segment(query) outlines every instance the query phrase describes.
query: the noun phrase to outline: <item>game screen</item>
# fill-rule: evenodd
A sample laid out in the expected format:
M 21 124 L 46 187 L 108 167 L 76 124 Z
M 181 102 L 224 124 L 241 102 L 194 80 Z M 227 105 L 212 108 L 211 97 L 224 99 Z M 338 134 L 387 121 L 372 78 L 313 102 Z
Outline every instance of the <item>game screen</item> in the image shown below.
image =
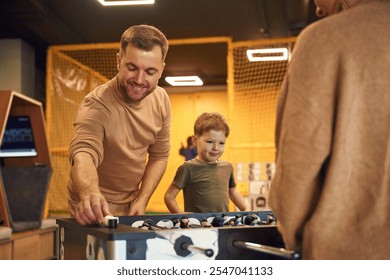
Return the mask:
M 2 141 L 0 151 L 0 157 L 27 157 L 36 156 L 37 154 L 35 147 L 32 129 L 30 120 L 29 116 L 9 116 L 7 122 Z

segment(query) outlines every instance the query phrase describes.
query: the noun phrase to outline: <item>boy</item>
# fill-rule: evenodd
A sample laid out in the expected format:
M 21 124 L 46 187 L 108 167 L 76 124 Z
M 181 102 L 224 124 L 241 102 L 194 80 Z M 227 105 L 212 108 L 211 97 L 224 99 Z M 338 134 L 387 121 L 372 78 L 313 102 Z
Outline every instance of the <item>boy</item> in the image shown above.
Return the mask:
M 225 143 L 230 131 L 229 127 L 222 115 L 218 113 L 203 113 L 197 119 L 194 126 L 194 139 L 198 152 L 197 158 L 185 162 L 178 168 L 174 180 L 165 193 L 164 200 L 167 207 L 171 213 L 183 213 L 176 201 L 176 197 L 182 189 L 184 193 L 184 212 L 210 213 L 215 212 L 228 212 L 229 197 L 242 212 L 248 208 L 244 199 L 236 188 L 233 172 L 233 167 L 231 163 L 219 160 L 224 151 Z

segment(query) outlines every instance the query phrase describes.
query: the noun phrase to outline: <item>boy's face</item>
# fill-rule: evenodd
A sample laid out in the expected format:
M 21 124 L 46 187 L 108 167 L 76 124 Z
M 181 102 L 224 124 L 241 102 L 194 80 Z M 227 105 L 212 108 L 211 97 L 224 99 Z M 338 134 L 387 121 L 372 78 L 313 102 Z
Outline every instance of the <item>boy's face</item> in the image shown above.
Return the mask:
M 198 153 L 197 158 L 202 161 L 209 162 L 214 162 L 218 160 L 222 155 L 224 151 L 226 139 L 225 132 L 221 131 L 211 130 L 207 132 L 200 136 L 195 136 L 195 143 L 197 147 Z

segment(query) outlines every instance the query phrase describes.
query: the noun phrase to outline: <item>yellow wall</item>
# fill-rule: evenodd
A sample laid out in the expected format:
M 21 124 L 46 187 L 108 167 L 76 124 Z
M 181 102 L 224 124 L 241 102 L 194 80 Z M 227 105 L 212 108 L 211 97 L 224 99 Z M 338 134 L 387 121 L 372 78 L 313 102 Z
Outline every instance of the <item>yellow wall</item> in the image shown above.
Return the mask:
M 226 91 L 221 91 L 217 92 L 182 93 L 169 93 L 172 109 L 171 140 L 171 151 L 167 169 L 160 183 L 151 199 L 147 209 L 148 212 L 168 212 L 163 200 L 163 198 L 165 191 L 171 183 L 178 167 L 182 164 L 184 160 L 183 156 L 179 155 L 179 151 L 182 142 L 186 146 L 186 140 L 189 135 L 193 135 L 193 126 L 196 119 L 202 112 L 218 112 L 228 118 L 228 97 Z M 227 142 L 227 148 L 222 158 L 229 161 L 229 142 Z M 182 191 L 179 195 L 177 200 L 182 207 L 183 204 Z

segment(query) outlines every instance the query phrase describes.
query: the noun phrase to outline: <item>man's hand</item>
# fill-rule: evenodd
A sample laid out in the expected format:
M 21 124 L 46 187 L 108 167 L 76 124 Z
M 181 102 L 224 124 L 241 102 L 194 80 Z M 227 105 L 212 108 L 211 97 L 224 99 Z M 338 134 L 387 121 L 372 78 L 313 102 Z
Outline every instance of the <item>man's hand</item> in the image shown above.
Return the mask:
M 141 202 L 137 200 L 136 200 L 130 204 L 129 215 L 132 216 L 144 215 L 145 214 L 146 204 Z
M 98 193 L 93 193 L 83 197 L 77 206 L 76 213 L 75 217 L 78 222 L 83 225 L 95 223 L 104 223 L 104 216 L 110 215 L 108 204 L 103 195 Z

